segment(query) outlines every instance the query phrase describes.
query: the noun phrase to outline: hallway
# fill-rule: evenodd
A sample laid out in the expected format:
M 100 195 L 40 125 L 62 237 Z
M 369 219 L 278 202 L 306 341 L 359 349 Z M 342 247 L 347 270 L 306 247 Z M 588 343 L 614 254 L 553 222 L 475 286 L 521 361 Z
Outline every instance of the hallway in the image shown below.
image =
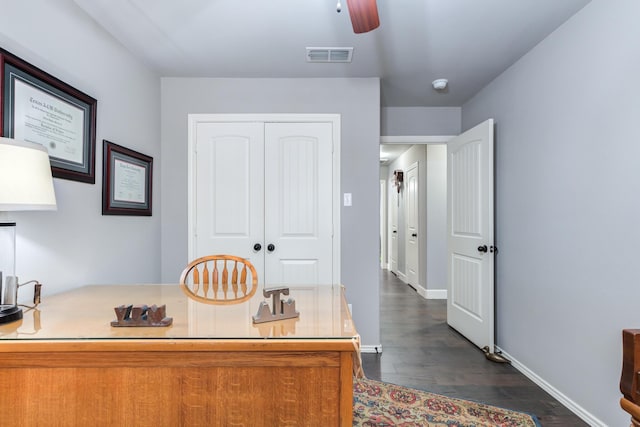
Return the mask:
M 382 354 L 362 354 L 366 377 L 458 398 L 467 399 L 534 414 L 543 426 L 568 427 L 588 425 L 510 365 L 491 362 L 485 358 L 482 352 L 446 324 L 446 300 L 426 300 L 417 295 L 415 291 L 387 270 L 382 270 L 380 274 L 380 313 Z

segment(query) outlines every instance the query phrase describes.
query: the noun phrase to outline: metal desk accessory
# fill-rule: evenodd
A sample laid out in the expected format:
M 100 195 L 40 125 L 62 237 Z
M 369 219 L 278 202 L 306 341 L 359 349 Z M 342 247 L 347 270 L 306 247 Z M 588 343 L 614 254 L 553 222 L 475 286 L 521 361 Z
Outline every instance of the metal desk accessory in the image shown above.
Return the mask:
M 116 327 L 162 327 L 172 325 L 173 318 L 166 317 L 166 305 L 156 306 L 155 304 L 150 307 L 146 305 L 122 305 L 113 308 L 116 314 L 117 320 L 111 322 L 111 326 Z
M 273 310 L 270 309 L 268 302 L 262 301 L 259 306 L 257 314 L 253 316 L 253 323 L 257 324 L 267 322 L 280 320 L 296 318 L 300 316 L 300 313 L 295 310 L 295 300 L 289 297 L 286 301 L 280 300 L 280 295 L 289 295 L 289 287 L 278 287 L 276 288 L 264 289 L 263 294 L 265 298 L 272 297 L 272 302 Z

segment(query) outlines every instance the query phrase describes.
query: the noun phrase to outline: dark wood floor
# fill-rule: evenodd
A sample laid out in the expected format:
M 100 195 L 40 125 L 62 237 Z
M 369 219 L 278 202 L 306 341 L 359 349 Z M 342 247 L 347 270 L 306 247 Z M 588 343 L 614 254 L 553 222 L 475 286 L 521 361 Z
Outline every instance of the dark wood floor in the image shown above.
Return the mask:
M 425 300 L 390 272 L 384 269 L 381 273 L 380 300 L 381 343 L 384 351 L 380 354 L 362 354 L 366 377 L 459 398 L 473 400 L 536 415 L 543 427 L 552 426 L 558 427 L 587 426 L 583 421 L 510 365 L 488 361 L 482 352 L 446 324 L 446 300 Z

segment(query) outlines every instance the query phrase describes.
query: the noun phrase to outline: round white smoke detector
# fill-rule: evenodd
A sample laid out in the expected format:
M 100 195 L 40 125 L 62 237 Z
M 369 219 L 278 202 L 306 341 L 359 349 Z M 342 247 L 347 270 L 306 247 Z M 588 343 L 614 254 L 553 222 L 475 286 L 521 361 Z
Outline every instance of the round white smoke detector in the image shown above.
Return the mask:
M 432 84 L 434 89 L 437 90 L 445 90 L 448 84 L 448 80 L 446 79 L 437 79 L 432 82 Z

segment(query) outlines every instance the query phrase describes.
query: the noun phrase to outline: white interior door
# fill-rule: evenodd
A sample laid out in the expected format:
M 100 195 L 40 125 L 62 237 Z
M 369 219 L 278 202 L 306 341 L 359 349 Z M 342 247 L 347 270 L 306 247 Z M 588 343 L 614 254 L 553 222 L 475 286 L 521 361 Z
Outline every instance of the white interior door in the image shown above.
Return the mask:
M 265 274 L 270 286 L 277 285 L 331 284 L 333 279 L 332 264 L 333 229 L 332 166 L 333 148 L 332 123 L 266 123 L 265 128 L 265 249 L 266 267 Z
M 406 266 L 405 270 L 407 278 L 407 282 L 417 289 L 420 285 L 419 280 L 419 179 L 418 163 L 413 163 L 406 172 L 405 182 L 406 212 Z
M 389 252 L 390 264 L 390 271 L 397 274 L 398 272 L 398 207 L 399 199 L 397 190 L 395 186 L 391 184 L 390 195 L 390 235 L 389 242 L 390 248 Z
M 448 142 L 447 147 L 448 166 L 447 193 L 448 268 L 447 281 L 448 294 L 447 313 L 447 323 L 479 347 L 490 353 L 494 353 L 494 233 L 493 192 L 493 120 L 489 119 Z
M 236 123 L 206 122 L 197 124 L 196 128 L 193 167 L 195 176 L 194 195 L 191 217 L 193 222 L 194 244 L 194 253 L 191 258 L 214 254 L 230 254 L 249 259 L 259 273 L 264 271 L 264 257 L 262 252 L 253 250 L 255 244 L 263 245 L 264 237 L 264 123 Z M 258 274 L 259 283 L 264 284 L 262 274 Z

